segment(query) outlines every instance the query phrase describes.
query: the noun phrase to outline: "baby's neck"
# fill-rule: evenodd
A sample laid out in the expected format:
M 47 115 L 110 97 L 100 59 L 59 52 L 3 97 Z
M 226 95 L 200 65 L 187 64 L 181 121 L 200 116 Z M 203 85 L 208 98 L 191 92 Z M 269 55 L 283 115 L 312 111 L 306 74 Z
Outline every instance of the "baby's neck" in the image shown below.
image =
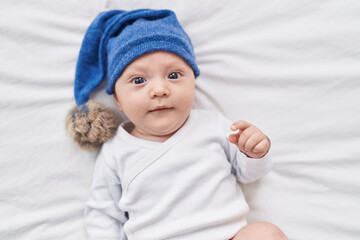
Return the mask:
M 165 135 L 152 135 L 144 134 L 136 129 L 135 127 L 130 133 L 131 135 L 136 137 L 142 139 L 150 141 L 159 142 L 164 142 L 170 138 L 175 132 Z

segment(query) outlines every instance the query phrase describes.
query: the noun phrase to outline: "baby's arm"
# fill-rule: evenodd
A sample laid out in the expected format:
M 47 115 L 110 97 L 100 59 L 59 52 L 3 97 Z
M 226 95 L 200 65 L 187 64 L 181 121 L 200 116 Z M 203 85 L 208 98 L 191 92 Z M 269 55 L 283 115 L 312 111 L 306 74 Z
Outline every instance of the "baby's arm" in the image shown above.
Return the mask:
M 87 235 L 89 240 L 102 239 L 125 239 L 124 236 L 123 225 L 127 219 L 125 213 L 119 209 L 117 205 L 122 194 L 120 182 L 114 170 L 114 167 L 109 166 L 109 157 L 106 156 L 106 150 L 102 149 L 96 161 L 90 198 L 86 203 L 85 210 L 85 224 Z
M 235 122 L 231 125 L 231 130 L 234 131 L 238 130 L 238 132 L 230 135 L 229 137 L 229 141 L 237 146 L 239 150 L 251 158 L 261 158 L 265 156 L 268 152 L 270 148 L 270 142 L 267 136 L 259 129 L 253 125 L 245 121 L 242 120 Z

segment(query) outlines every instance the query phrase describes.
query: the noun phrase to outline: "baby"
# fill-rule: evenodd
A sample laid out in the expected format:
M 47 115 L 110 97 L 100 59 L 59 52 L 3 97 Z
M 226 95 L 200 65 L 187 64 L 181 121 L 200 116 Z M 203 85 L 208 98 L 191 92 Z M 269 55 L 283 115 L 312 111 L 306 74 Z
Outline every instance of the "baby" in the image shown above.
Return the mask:
M 247 224 L 246 217 L 249 209 L 238 182 L 249 183 L 257 180 L 270 171 L 272 163 L 268 153 L 270 148 L 270 141 L 262 131 L 253 125 L 244 121 L 231 122 L 216 112 L 192 109 L 195 97 L 195 79 L 200 73 L 196 63 L 191 41 L 181 27 L 172 11 L 143 9 L 128 12 L 115 10 L 102 13 L 93 21 L 86 33 L 79 56 L 75 84 L 75 98 L 78 106 L 77 110 L 73 110 L 67 120 L 68 128 L 81 146 L 98 145 L 104 142 L 97 159 L 90 198 L 86 205 L 86 228 L 89 239 L 157 239 L 179 239 L 183 240 L 206 239 L 220 240 L 233 239 L 287 239 L 283 232 L 273 224 L 262 222 Z M 115 134 L 116 124 L 108 122 L 110 111 L 88 100 L 91 91 L 106 77 L 108 82 L 107 92 L 114 95 L 114 100 L 118 109 L 130 120 L 120 125 Z

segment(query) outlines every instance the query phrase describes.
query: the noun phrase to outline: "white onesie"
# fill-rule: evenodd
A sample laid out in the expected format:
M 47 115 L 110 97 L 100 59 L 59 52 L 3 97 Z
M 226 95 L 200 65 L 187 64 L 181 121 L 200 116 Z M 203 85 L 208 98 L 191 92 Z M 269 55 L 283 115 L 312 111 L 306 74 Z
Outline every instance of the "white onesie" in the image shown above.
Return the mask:
M 171 137 L 163 143 L 150 141 L 137 138 L 129 134 L 124 128 L 131 126 L 129 122 L 120 126 L 115 137 L 104 144 L 98 156 L 94 172 L 91 196 L 86 205 L 86 228 L 90 240 L 120 239 L 137 240 L 147 240 L 178 239 L 185 240 L 204 239 L 223 240 L 232 238 L 246 223 L 245 217 L 249 210 L 238 181 L 242 183 L 249 183 L 257 180 L 270 171 L 272 163 L 268 154 L 260 159 L 249 158 L 239 151 L 237 147 L 229 142 L 227 138 L 230 133 L 231 122 L 216 112 L 201 110 L 192 110 L 187 122 Z

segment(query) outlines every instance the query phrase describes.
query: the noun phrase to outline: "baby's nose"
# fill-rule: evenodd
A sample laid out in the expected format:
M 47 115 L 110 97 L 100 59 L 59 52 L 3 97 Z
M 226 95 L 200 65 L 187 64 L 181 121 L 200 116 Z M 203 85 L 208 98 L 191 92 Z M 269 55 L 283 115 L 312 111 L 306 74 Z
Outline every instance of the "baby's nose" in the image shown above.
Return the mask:
M 151 91 L 151 96 L 152 98 L 159 97 L 165 97 L 169 95 L 169 90 L 166 85 L 167 84 L 161 83 L 155 83 Z

